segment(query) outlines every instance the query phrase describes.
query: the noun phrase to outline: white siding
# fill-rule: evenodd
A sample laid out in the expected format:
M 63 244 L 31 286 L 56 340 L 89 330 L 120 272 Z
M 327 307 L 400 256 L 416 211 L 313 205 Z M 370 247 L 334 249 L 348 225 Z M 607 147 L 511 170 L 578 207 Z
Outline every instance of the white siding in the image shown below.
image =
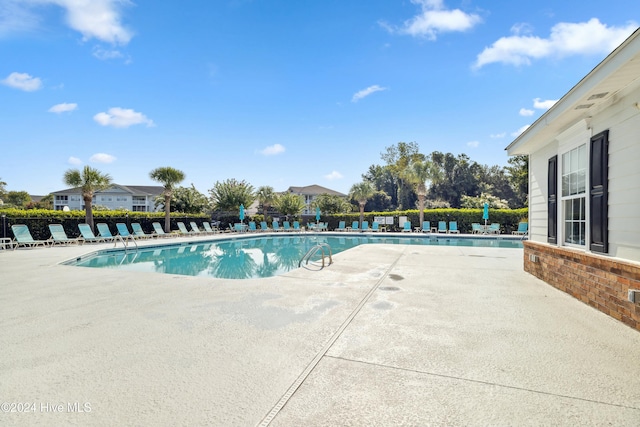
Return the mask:
M 534 241 L 547 243 L 547 213 L 548 191 L 547 185 L 548 179 L 548 159 L 557 154 L 557 143 L 553 142 L 530 156 L 530 170 L 529 185 L 530 189 L 529 210 L 530 239 Z

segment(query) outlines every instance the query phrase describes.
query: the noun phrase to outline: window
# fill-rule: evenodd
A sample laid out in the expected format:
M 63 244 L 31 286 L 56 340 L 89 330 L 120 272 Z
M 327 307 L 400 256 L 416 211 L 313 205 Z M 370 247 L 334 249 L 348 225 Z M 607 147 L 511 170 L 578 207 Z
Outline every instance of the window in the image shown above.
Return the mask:
M 563 237 L 566 244 L 585 246 L 586 222 L 586 184 L 587 156 L 586 145 L 582 145 L 562 155 L 562 204 L 564 216 L 563 221 Z

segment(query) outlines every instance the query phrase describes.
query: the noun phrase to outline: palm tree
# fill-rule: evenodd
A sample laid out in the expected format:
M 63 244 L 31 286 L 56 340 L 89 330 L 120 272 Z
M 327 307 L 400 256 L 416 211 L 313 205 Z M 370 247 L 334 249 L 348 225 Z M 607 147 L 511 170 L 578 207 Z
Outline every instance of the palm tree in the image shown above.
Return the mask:
M 431 181 L 434 177 L 434 171 L 431 163 L 425 160 L 426 161 L 418 161 L 410 162 L 407 167 L 403 172 L 404 179 L 414 185 L 416 193 L 418 197 L 419 219 L 420 228 L 422 228 L 424 217 L 424 208 L 427 191 L 427 182 Z
M 371 183 L 367 181 L 363 181 L 352 186 L 349 192 L 349 196 L 353 199 L 358 201 L 360 210 L 360 224 L 362 224 L 364 217 L 364 210 L 366 202 L 370 198 L 375 194 L 375 190 Z
M 112 177 L 86 165 L 82 171 L 75 169 L 70 169 L 65 172 L 63 179 L 65 184 L 72 187 L 80 187 L 85 206 L 86 218 L 86 223 L 93 229 L 93 225 L 92 200 L 95 192 L 107 189 L 112 185 Z
M 176 185 L 183 181 L 185 178 L 185 174 L 180 170 L 170 167 L 160 167 L 150 171 L 150 178 L 155 181 L 162 183 L 164 187 L 163 193 L 165 201 L 164 205 L 165 215 L 165 222 L 164 229 L 166 233 L 170 233 L 170 203 L 173 191 Z
M 262 186 L 258 188 L 256 195 L 258 199 L 259 203 L 262 207 L 263 214 L 266 221 L 266 218 L 269 207 L 271 207 L 275 201 L 277 197 L 273 187 L 267 186 Z

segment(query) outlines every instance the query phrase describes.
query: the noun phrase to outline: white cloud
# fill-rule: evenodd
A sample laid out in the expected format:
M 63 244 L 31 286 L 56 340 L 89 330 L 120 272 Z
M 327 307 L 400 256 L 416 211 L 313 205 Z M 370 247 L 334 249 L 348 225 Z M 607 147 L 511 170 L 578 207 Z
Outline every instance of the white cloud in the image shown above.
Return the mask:
M 81 159 L 72 156 L 68 158 L 68 163 L 74 165 L 80 165 L 83 163 Z
M 57 5 L 66 10 L 66 20 L 69 27 L 81 33 L 84 41 L 94 38 L 104 42 L 124 45 L 128 43 L 133 36 L 132 32 L 124 27 L 121 22 L 122 14 L 121 10 L 123 5 L 130 5 L 131 1 L 125 0 L 40 0 L 40 3 L 45 3 Z
M 479 15 L 466 13 L 459 9 L 446 9 L 442 0 L 411 0 L 412 3 L 420 6 L 421 10 L 416 16 L 404 22 L 401 27 L 395 28 L 384 22 L 378 23 L 384 28 L 393 33 L 405 34 L 417 37 L 423 37 L 431 40 L 435 40 L 438 34 L 446 32 L 461 32 L 469 30 L 482 21 Z
M 470 141 L 466 144 L 468 147 L 475 148 L 479 147 L 480 143 L 479 141 Z
M 521 108 L 519 112 L 519 115 L 524 116 L 531 116 L 534 114 L 534 110 L 527 109 L 525 108 Z
M 3 0 L 0 4 L 0 37 L 16 33 L 32 31 L 33 29 L 38 27 L 40 23 L 40 18 L 29 10 L 24 3 L 23 0 Z
M 276 155 L 285 152 L 285 147 L 280 144 L 275 144 L 270 146 L 269 146 L 260 151 L 260 153 L 266 156 Z
M 26 73 L 12 72 L 8 77 L 1 81 L 1 83 L 7 86 L 17 89 L 29 92 L 38 90 L 42 87 L 42 83 L 40 78 L 34 77 Z
M 343 175 L 339 172 L 334 170 L 330 173 L 324 176 L 325 179 L 330 180 L 335 180 L 342 179 L 343 177 Z
M 363 98 L 364 98 L 376 92 L 381 91 L 387 90 L 387 88 L 381 87 L 378 85 L 372 85 L 374 86 L 370 86 L 365 89 L 361 90 L 354 94 L 352 98 L 352 102 L 356 102 Z
M 105 153 L 96 153 L 90 157 L 89 161 L 93 163 L 101 163 L 106 164 L 114 162 L 117 158 L 113 156 Z
M 130 109 L 125 109 L 117 107 L 113 107 L 108 110 L 108 112 L 102 112 L 95 115 L 94 120 L 98 123 L 104 126 L 110 126 L 118 128 L 126 128 L 133 125 L 141 124 L 145 124 L 149 127 L 155 126 L 154 122 L 148 118 L 143 114 Z
M 496 139 L 503 138 L 506 136 L 506 132 L 501 132 L 503 133 L 492 134 L 491 133 L 490 138 Z
M 123 55 L 120 51 L 113 49 L 105 49 L 99 46 L 94 46 L 92 53 L 93 56 L 101 60 L 119 59 L 123 57 Z
M 541 100 L 540 98 L 536 98 L 533 100 L 533 104 L 534 108 L 539 109 L 547 110 L 553 106 L 557 101 L 558 100 Z
M 516 131 L 512 133 L 511 134 L 512 137 L 516 137 L 518 136 L 528 129 L 531 126 L 528 124 L 523 126 Z
M 478 68 L 491 63 L 499 63 L 515 65 L 529 65 L 532 60 L 548 57 L 555 57 L 560 58 L 575 55 L 608 54 L 618 46 L 634 31 L 639 27 L 633 21 L 622 27 L 608 27 L 595 17 L 586 22 L 578 23 L 559 23 L 552 27 L 550 35 L 547 39 L 529 35 L 521 35 L 522 26 L 511 28 L 515 35 L 500 38 L 489 47 L 485 48 L 477 57 L 474 68 Z
M 77 104 L 75 103 L 60 103 L 62 104 L 57 104 L 51 107 L 48 111 L 48 112 L 57 113 L 61 113 L 66 112 L 73 111 L 77 109 Z

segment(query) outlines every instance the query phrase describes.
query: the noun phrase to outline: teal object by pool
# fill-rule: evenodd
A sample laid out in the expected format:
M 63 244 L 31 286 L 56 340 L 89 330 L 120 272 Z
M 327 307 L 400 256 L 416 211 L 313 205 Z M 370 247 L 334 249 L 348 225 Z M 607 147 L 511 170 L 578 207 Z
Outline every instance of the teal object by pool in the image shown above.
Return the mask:
M 482 238 L 472 239 L 468 238 L 390 237 L 351 236 L 347 237 L 315 235 L 277 236 L 194 242 L 177 245 L 160 245 L 140 248 L 139 250 L 110 250 L 100 251 L 67 263 L 83 267 L 110 268 L 134 271 L 234 279 L 262 278 L 276 276 L 297 268 L 301 258 L 312 247 L 320 243 L 329 243 L 333 254 L 364 244 L 394 244 L 522 248 L 522 243 L 518 240 Z

